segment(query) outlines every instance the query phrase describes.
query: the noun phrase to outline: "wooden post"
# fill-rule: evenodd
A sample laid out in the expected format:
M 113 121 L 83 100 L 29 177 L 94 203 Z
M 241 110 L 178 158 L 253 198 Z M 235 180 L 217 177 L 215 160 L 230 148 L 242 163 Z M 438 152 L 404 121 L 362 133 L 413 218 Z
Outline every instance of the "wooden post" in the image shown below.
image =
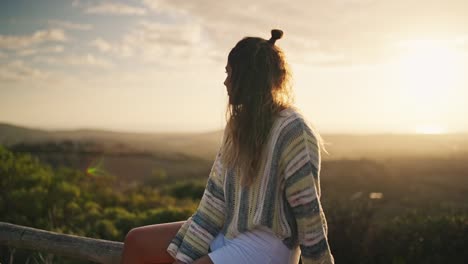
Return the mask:
M 119 242 L 97 239 L 57 233 L 3 222 L 0 222 L 0 244 L 12 247 L 52 253 L 57 255 L 70 257 L 76 259 L 87 260 L 99 263 L 110 264 L 120 263 L 121 256 L 123 248 L 123 243 Z

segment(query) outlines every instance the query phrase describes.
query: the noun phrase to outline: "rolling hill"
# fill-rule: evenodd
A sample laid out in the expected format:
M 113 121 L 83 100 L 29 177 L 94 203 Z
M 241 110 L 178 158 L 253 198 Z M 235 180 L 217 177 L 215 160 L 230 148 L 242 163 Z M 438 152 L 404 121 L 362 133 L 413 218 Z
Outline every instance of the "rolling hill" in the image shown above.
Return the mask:
M 52 131 L 29 128 L 0 123 L 0 144 L 7 146 L 20 144 L 69 141 L 92 144 L 101 151 L 112 153 L 149 153 L 160 156 L 172 158 L 182 155 L 208 160 L 212 159 L 222 139 L 222 130 L 203 133 L 131 133 L 89 129 Z M 436 134 L 432 135 L 420 134 L 325 134 L 321 136 L 326 140 L 325 146 L 329 154 L 323 154 L 323 159 L 357 159 L 361 158 L 384 159 L 395 157 L 416 157 L 421 156 L 450 157 L 468 154 L 468 134 L 459 134 Z

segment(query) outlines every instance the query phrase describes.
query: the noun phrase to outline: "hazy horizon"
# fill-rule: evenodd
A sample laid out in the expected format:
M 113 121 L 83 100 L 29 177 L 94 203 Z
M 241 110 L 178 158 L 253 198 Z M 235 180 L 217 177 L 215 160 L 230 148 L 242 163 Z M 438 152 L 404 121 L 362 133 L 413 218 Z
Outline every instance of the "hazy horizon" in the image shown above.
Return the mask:
M 98 131 L 116 133 L 124 133 L 147 134 L 156 134 L 160 133 L 165 134 L 182 134 L 189 133 L 197 134 L 210 133 L 222 131 L 225 127 L 216 128 L 212 129 L 198 130 L 136 130 L 115 129 L 102 127 L 85 127 L 87 126 L 79 127 L 45 127 L 25 125 L 16 123 L 12 123 L 0 121 L 0 125 L 8 125 L 22 128 L 26 129 L 46 131 L 46 132 L 89 131 Z M 354 135 L 358 136 L 373 135 L 464 135 L 464 134 L 468 135 L 468 131 L 459 131 L 441 132 L 443 133 L 435 132 L 428 132 L 426 133 L 414 131 L 413 132 L 395 131 L 347 131 L 318 131 L 322 134 L 333 135 Z
M 283 29 L 284 37 L 276 42 L 284 51 L 293 73 L 296 104 L 321 133 L 371 134 L 378 133 L 468 133 L 466 98 L 468 94 L 468 27 L 468 18 L 463 11 L 468 9 L 468 2 L 460 0 L 442 1 L 378 1 L 366 0 L 296 1 L 294 5 L 284 2 L 217 1 L 117 0 L 105 1 L 93 0 L 47 1 L 33 2 L 20 0 L 3 2 L 0 15 L 0 122 L 49 130 L 92 129 L 135 132 L 207 132 L 225 128 L 224 115 L 227 97 L 224 85 L 226 57 L 231 48 L 244 36 L 270 37 L 271 28 Z

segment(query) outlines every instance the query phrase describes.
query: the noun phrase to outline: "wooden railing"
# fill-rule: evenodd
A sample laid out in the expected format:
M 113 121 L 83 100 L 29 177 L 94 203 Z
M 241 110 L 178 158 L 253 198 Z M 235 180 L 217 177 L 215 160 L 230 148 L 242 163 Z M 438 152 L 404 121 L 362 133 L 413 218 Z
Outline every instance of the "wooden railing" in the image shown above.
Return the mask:
M 17 248 L 45 252 L 57 255 L 64 256 L 76 259 L 92 261 L 98 263 L 111 264 L 120 263 L 121 254 L 123 249 L 123 242 L 117 242 L 63 234 L 2 222 L 0 222 L 0 245 L 5 245 L 12 248 Z

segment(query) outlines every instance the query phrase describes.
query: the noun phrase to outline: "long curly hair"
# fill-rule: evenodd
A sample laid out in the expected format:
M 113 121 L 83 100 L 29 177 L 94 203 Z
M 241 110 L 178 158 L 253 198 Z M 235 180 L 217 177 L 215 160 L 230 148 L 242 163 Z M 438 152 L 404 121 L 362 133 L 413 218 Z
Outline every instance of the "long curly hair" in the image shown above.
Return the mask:
M 258 173 L 260 169 L 261 160 L 264 156 L 264 146 L 269 137 L 273 123 L 278 113 L 286 108 L 292 107 L 294 100 L 291 84 L 291 73 L 283 52 L 274 42 L 284 34 L 281 30 L 271 30 L 272 37 L 268 40 L 257 37 L 246 37 L 239 41 L 230 52 L 228 58 L 228 64 L 231 69 L 230 85 L 231 89 L 230 98 L 226 110 L 226 118 L 227 122 L 223 144 L 224 149 L 221 156 L 223 162 L 228 168 L 237 169 L 237 175 L 241 175 L 241 186 L 247 186 L 251 184 Z

